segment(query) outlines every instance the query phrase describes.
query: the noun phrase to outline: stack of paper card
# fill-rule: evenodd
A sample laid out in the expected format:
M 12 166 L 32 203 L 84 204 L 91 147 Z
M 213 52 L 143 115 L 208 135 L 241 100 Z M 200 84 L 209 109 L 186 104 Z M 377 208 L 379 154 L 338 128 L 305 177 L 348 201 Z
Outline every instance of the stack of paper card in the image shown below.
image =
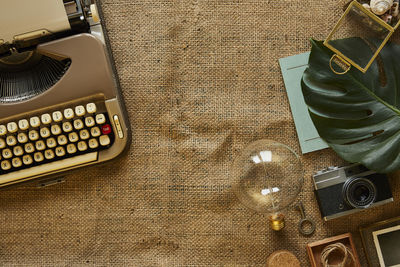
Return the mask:
M 307 67 L 309 55 L 309 52 L 301 54 L 279 59 L 280 65 L 291 109 L 301 149 L 303 154 L 314 151 L 320 150 L 328 147 L 325 141 L 321 139 L 310 117 L 307 106 L 305 103 L 302 93 L 301 86 L 301 79 L 304 72 Z

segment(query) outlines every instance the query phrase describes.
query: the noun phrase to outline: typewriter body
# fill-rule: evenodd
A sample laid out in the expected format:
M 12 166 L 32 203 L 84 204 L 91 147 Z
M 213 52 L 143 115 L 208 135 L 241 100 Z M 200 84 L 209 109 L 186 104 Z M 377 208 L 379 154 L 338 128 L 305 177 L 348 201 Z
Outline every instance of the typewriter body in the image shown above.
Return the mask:
M 40 178 L 56 177 L 67 171 L 81 167 L 105 162 L 115 158 L 128 148 L 130 141 L 130 129 L 113 63 L 104 29 L 99 16 L 100 7 L 91 1 L 75 0 L 42 0 L 38 1 L 26 0 L 0 1 L 0 51 L 0 187 Z M 31 14 L 39 11 L 42 14 Z

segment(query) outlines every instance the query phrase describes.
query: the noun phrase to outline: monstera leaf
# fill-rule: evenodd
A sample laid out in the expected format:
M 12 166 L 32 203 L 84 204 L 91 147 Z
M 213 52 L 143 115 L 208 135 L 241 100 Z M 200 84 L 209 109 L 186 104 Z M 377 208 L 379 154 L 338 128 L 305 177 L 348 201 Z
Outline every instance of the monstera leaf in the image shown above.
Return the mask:
M 333 74 L 329 66 L 329 62 L 333 53 L 320 42 L 312 40 L 312 49 L 309 60 L 309 66 L 304 73 L 302 80 L 302 88 L 305 101 L 309 108 L 310 115 L 321 137 L 344 159 L 350 162 L 358 162 L 373 170 L 385 173 L 400 169 L 400 46 L 391 43 L 387 43 L 377 58 L 365 74 L 352 67 L 350 71 L 344 75 Z M 364 49 L 356 49 L 365 41 L 358 38 L 336 40 L 338 46 L 343 43 L 343 47 L 352 48 L 352 56 L 366 62 L 371 58 L 371 52 Z M 380 42 L 371 40 L 369 45 L 378 47 Z

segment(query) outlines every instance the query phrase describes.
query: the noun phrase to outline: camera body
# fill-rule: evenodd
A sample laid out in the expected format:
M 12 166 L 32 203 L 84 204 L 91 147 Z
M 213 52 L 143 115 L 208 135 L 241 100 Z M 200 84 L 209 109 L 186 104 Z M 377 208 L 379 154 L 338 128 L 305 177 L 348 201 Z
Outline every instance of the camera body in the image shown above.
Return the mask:
M 315 189 L 315 193 L 322 216 L 325 221 L 354 213 L 366 208 L 373 207 L 392 202 L 393 198 L 387 175 L 377 173 L 366 168 L 362 165 L 358 164 L 342 167 L 332 167 L 319 171 L 313 176 L 313 180 Z

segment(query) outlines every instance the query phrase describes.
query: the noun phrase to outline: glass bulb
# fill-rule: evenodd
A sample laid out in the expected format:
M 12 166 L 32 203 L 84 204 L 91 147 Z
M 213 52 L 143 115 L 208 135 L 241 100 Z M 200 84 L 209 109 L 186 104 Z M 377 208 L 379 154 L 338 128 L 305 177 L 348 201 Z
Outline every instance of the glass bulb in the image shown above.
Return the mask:
M 234 161 L 232 169 L 234 191 L 240 201 L 249 208 L 263 214 L 270 214 L 271 227 L 275 230 L 281 230 L 284 226 L 283 215 L 280 211 L 289 205 L 294 201 L 301 189 L 303 182 L 303 174 L 300 160 L 297 154 L 286 145 L 270 140 L 263 139 L 254 142 L 248 145 L 239 155 Z

